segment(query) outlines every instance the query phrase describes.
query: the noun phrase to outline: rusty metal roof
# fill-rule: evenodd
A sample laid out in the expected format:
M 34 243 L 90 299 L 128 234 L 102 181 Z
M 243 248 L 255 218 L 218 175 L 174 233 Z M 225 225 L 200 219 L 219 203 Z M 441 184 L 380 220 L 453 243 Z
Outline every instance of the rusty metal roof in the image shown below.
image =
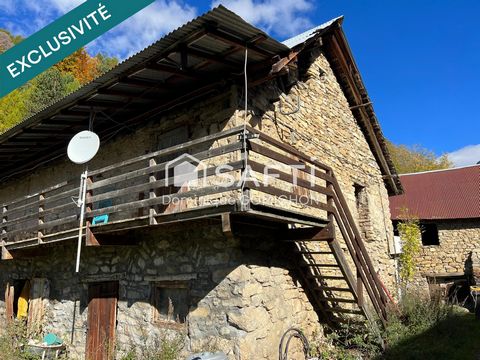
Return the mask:
M 475 165 L 466 167 L 419 173 L 400 175 L 400 179 L 405 190 L 404 194 L 390 197 L 390 208 L 392 219 L 402 219 L 403 209 L 408 209 L 408 213 L 425 220 L 442 219 L 451 219 L 480 218 L 480 165 Z

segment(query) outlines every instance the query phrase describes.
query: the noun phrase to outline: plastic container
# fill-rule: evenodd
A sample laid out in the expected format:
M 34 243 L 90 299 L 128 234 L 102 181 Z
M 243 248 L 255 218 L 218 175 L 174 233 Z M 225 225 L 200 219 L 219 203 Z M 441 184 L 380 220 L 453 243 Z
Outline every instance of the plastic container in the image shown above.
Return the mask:
M 188 356 L 186 360 L 228 360 L 227 356 L 225 354 L 221 352 L 213 353 L 203 352 L 205 353 L 199 353 Z

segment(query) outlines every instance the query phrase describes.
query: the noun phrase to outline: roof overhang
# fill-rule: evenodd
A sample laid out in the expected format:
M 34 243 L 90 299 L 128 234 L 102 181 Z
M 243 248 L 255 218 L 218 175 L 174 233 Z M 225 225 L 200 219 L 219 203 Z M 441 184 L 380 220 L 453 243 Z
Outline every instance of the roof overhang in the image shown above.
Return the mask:
M 17 174 L 24 173 L 44 163 L 65 155 L 68 141 L 76 132 L 87 129 L 91 116 L 95 114 L 94 129 L 103 142 L 123 130 L 146 121 L 178 105 L 220 92 L 230 83 L 242 78 L 245 58 L 245 48 L 248 47 L 248 63 L 253 75 L 251 81 L 257 80 L 255 76 L 267 78 L 277 55 L 288 55 L 290 49 L 247 22 L 223 6 L 219 6 L 170 33 L 150 46 L 126 60 L 108 72 L 55 103 L 49 106 L 0 135 L 0 181 Z
M 249 82 L 252 86 L 272 77 L 272 69 L 280 68 L 292 60 L 296 54 L 314 44 L 321 37 L 325 52 L 358 122 L 380 167 L 390 195 L 402 193 L 402 187 L 388 152 L 385 141 L 371 103 L 341 26 L 344 17 L 337 18 L 286 41 L 282 44 L 224 7 L 219 6 L 177 29 L 78 90 L 46 108 L 0 135 L 0 181 L 20 173 L 31 170 L 46 162 L 64 156 L 68 141 L 75 133 L 88 127 L 91 116 L 95 114 L 94 129 L 103 141 L 132 126 L 145 122 L 178 105 L 222 91 L 229 82 L 242 79 L 245 56 L 245 48 L 248 47 L 248 61 L 250 72 Z

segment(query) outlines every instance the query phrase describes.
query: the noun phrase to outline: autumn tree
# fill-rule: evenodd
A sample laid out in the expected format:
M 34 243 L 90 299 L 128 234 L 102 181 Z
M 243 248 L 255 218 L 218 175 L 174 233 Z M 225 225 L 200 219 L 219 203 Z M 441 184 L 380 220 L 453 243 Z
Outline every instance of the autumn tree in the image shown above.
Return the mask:
M 56 68 L 52 67 L 34 78 L 31 82 L 31 87 L 30 96 L 25 101 L 25 105 L 27 112 L 27 117 L 34 114 L 50 104 L 60 99 L 69 93 L 70 90 L 76 86 L 78 87 L 78 81 L 70 74 L 64 74 Z
M 396 145 L 390 142 L 387 142 L 387 146 L 398 173 L 402 174 L 444 169 L 451 168 L 453 165 L 446 154 L 439 157 L 436 156 L 434 152 L 418 145 L 412 146 L 400 145 Z
M 92 80 L 118 64 L 118 59 L 99 54 L 93 57 L 83 48 L 81 48 L 54 66 L 30 81 L 26 84 L 0 99 L 0 133 L 4 132 L 21 121 L 25 118 L 32 115 L 51 103 L 60 99 L 69 93 L 76 90 L 82 85 Z M 4 29 L 0 29 L 0 54 L 22 41 L 23 37 L 14 35 Z

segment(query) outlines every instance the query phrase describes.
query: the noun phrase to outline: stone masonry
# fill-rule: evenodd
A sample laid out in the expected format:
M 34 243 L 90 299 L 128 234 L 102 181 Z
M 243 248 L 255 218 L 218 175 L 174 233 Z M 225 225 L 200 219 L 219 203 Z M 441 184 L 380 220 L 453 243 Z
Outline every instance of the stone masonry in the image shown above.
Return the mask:
M 479 269 L 480 229 L 480 222 L 475 219 L 463 219 L 459 220 L 440 220 L 436 221 L 439 238 L 439 245 L 422 246 L 421 252 L 417 258 L 417 278 L 416 282 L 420 285 L 425 285 L 426 277 L 443 276 L 450 274 L 455 274 L 464 273 L 470 276 L 474 273 L 479 273 Z
M 72 353 L 80 358 L 85 349 L 88 283 L 112 279 L 119 280 L 120 289 L 118 310 L 117 347 L 121 351 L 143 342 L 146 334 L 150 340 L 161 337 L 165 329 L 152 322 L 151 292 L 153 283 L 168 281 L 187 281 L 190 294 L 188 322 L 186 330 L 188 350 L 202 350 L 208 345 L 228 353 L 230 359 L 275 359 L 278 355 L 278 342 L 284 331 L 293 326 L 303 328 L 309 337 L 322 332 L 317 316 L 299 283 L 290 269 L 289 259 L 282 257 L 282 251 L 267 240 L 243 241 L 224 238 L 218 226 L 197 226 L 169 234 L 158 231 L 138 234 L 139 246 L 87 248 L 82 257 L 82 274 L 78 278 L 73 275 L 74 259 L 74 243 L 52 247 L 48 255 L 0 262 L 0 283 L 4 285 L 10 280 L 43 277 L 50 280 L 50 296 L 44 330 L 53 330 L 69 342 L 73 334 Z M 388 205 L 388 196 L 379 167 L 338 83 L 325 57 L 319 49 L 312 51 L 306 76 L 286 94 L 275 80 L 251 90 L 249 97 L 248 123 L 273 137 L 291 145 L 333 168 L 362 233 L 366 236 L 366 246 L 376 270 L 389 289 L 395 289 L 394 264 L 388 253 L 393 234 Z M 135 132 L 119 136 L 104 144 L 90 166 L 94 169 L 157 149 L 163 133 L 183 126 L 189 140 L 244 124 L 244 111 L 239 109 L 240 89 L 232 85 L 221 94 L 160 116 Z M 2 202 L 9 201 L 79 175 L 83 168 L 63 159 L 32 171 L 28 176 L 2 184 L 0 198 Z M 355 184 L 364 188 L 362 215 L 357 213 Z M 294 108 L 298 97 L 301 109 L 289 115 L 282 115 L 279 109 L 291 112 Z M 0 317 L 6 311 L 0 297 Z
M 152 316 L 153 306 L 150 302 L 152 286 L 158 282 L 183 281 L 189 288 L 189 304 L 188 327 L 180 331 L 186 335 L 186 352 L 200 351 L 205 349 L 223 351 L 229 355 L 229 359 L 274 359 L 278 352 L 278 343 L 282 334 L 292 325 L 305 330 L 310 339 L 322 335 L 318 318 L 301 287 L 288 266 L 288 259 L 273 255 L 275 243 L 259 240 L 254 244 L 224 237 L 218 225 L 199 224 L 194 229 L 173 231 L 167 234 L 160 231 L 143 234 L 139 246 L 87 248 L 82 257 L 81 273 L 78 277 L 73 274 L 75 255 L 74 246 L 61 246 L 53 248 L 50 254 L 30 260 L 19 260 L 0 263 L 0 283 L 4 285 L 8 282 L 16 279 L 47 278 L 50 283 L 50 300 L 45 308 L 44 330 L 56 333 L 68 343 L 73 339 L 70 349 L 72 358 L 83 358 L 87 328 L 87 292 L 89 283 L 114 279 L 119 281 L 119 299 L 117 321 L 117 349 L 119 354 L 131 347 L 153 342 L 172 331 L 153 322 Z M 0 316 L 3 316 L 4 303 L 0 301 Z

